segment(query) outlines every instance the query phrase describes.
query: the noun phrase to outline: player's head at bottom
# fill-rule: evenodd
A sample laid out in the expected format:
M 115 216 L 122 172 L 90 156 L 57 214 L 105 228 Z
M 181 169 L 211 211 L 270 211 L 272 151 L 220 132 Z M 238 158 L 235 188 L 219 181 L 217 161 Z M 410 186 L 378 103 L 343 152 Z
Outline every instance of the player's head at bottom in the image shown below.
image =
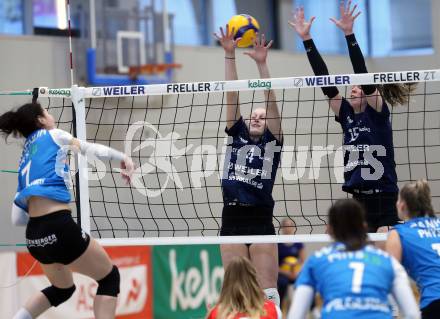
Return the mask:
M 431 191 L 429 185 L 427 181 L 422 179 L 415 182 L 409 183 L 403 186 L 399 193 L 398 201 L 397 201 L 396 205 L 398 213 L 400 219 L 407 220 L 412 218 L 423 217 L 435 217 L 431 196 Z
M 367 243 L 368 238 L 367 231 L 367 224 L 364 209 L 355 199 L 340 199 L 331 206 L 328 213 L 328 233 L 334 240 L 345 244 L 347 250 L 354 251 L 363 248 Z

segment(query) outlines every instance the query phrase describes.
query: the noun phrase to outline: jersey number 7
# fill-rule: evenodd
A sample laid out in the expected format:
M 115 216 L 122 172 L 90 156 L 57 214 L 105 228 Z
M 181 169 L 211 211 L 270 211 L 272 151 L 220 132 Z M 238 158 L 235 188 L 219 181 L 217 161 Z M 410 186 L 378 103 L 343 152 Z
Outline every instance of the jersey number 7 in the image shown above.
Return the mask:
M 30 186 L 29 185 L 30 174 L 31 162 L 32 162 L 31 159 L 23 169 L 22 168 L 21 174 L 22 176 L 26 175 L 25 179 L 26 181 L 26 187 Z
M 349 268 L 353 269 L 352 283 L 352 287 L 351 289 L 353 293 L 360 293 L 363 279 L 363 275 L 365 266 L 364 263 L 358 262 L 350 262 L 349 264 Z

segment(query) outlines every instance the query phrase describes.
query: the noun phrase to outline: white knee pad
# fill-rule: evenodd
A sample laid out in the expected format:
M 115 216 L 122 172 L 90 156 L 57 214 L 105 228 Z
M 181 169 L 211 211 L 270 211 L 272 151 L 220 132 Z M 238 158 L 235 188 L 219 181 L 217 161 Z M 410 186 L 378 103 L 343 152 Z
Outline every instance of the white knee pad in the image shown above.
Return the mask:
M 266 296 L 266 298 L 274 303 L 279 307 L 280 307 L 280 297 L 278 292 L 276 288 L 268 288 L 263 290 Z

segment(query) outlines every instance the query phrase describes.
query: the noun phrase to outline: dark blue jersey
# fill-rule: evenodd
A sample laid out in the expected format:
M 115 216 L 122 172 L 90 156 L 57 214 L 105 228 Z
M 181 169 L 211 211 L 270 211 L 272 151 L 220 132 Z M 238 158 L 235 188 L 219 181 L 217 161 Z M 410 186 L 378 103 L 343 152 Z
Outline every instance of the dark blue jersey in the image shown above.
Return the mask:
M 222 180 L 223 198 L 225 204 L 230 203 L 239 203 L 257 206 L 274 207 L 274 202 L 272 196 L 272 191 L 277 170 L 280 160 L 282 144 L 278 141 L 270 131 L 266 129 L 259 141 L 253 142 L 250 138 L 248 129 L 243 119 L 241 118 L 229 129 L 225 129 L 229 137 Z
M 390 113 L 387 104 L 383 103 L 382 109 L 379 113 L 368 104 L 364 112 L 359 113 L 355 113 L 349 102 L 343 98 L 341 104 L 339 115 L 336 120 L 341 124 L 344 136 L 343 144 L 344 146 L 344 181 L 343 190 L 350 193 L 357 192 L 354 190 L 384 192 L 398 192 L 397 179 L 395 168 L 393 140 L 393 136 L 390 118 Z
M 440 218 L 421 217 L 409 220 L 404 223 L 394 227 L 400 238 L 402 249 L 402 263 L 410 275 L 416 282 L 419 288 L 421 294 L 420 307 L 423 308 L 427 306 L 432 302 L 436 300 L 440 300 Z

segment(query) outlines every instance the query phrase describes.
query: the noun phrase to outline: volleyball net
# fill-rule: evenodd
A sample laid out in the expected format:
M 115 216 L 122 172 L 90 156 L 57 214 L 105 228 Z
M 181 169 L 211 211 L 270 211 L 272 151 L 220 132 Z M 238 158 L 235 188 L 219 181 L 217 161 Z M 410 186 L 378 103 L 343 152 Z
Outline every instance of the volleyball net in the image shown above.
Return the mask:
M 70 98 L 75 106 L 76 135 L 89 141 L 104 144 L 123 151 L 132 157 L 136 165 L 131 185 L 125 185 L 119 175 L 119 163 L 88 160 L 80 155 L 78 185 L 82 227 L 107 244 L 131 244 L 245 243 L 293 241 L 326 241 L 327 210 L 335 200 L 349 197 L 342 189 L 344 168 L 343 164 L 342 131 L 328 105 L 328 99 L 322 95 L 320 87 L 334 85 L 338 86 L 342 95 L 350 97 L 350 86 L 365 84 L 417 83 L 416 91 L 408 92 L 410 98 L 408 104 L 390 108 L 394 139 L 395 160 L 399 186 L 424 177 L 431 184 L 434 207 L 440 207 L 440 74 L 440 70 L 423 70 L 419 71 L 282 78 L 149 85 L 53 89 L 39 88 L 39 101 L 56 115 L 60 128 L 73 132 L 71 105 L 67 103 Z M 273 222 L 278 235 L 282 219 L 289 218 L 296 224 L 296 234 L 292 236 L 261 236 L 219 237 L 223 204 L 221 184 L 225 156 L 230 146 L 225 132 L 227 103 L 226 94 L 231 91 L 238 92 L 241 111 L 244 118 L 249 118 L 253 109 L 268 106 L 263 93 L 268 89 L 274 90 L 281 117 L 284 143 L 272 194 L 275 202 Z M 383 239 L 384 235 L 375 235 L 377 239 Z

